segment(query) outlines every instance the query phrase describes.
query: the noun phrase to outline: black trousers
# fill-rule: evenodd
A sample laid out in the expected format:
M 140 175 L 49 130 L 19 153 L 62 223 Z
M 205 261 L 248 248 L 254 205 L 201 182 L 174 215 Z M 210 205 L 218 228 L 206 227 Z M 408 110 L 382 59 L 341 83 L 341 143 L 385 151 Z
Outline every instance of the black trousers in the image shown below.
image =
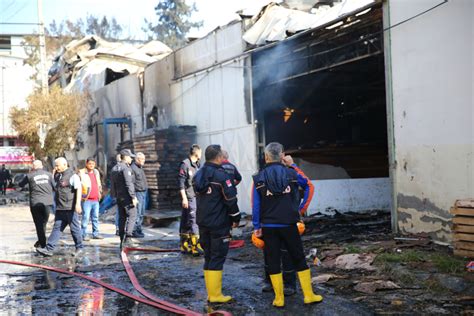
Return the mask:
M 136 223 L 137 210 L 130 201 L 130 203 L 123 201 L 117 201 L 119 216 L 119 235 L 121 240 L 124 240 L 124 237 L 127 236 L 129 237 L 133 235 L 134 228 Z
M 283 243 L 281 246 L 281 266 L 283 277 L 285 287 L 292 288 L 296 288 L 296 271 L 293 262 L 286 247 Z M 268 271 L 268 264 L 264 256 L 265 262 L 265 280 L 268 284 L 272 284 L 271 283 Z
M 46 238 L 46 227 L 52 207 L 52 205 L 45 205 L 41 203 L 38 203 L 29 207 L 32 215 L 36 230 L 38 240 L 42 248 L 45 248 L 47 243 Z
M 0 190 L 2 194 L 2 195 L 6 195 L 6 191 L 8 184 L 8 182 L 2 182 L 4 181 L 0 182 Z
M 229 243 L 231 238 L 230 233 L 230 227 L 223 228 L 219 229 L 211 229 L 203 227 L 199 227 L 200 243 L 204 251 L 204 270 L 223 270 L 223 266 L 229 249 Z
M 268 270 L 269 275 L 281 273 L 282 246 L 286 247 L 290 258 L 297 272 L 298 271 L 302 271 L 308 269 L 305 257 L 301 238 L 298 232 L 296 224 L 288 227 L 276 228 L 262 227 L 263 239 L 265 243 L 264 251 L 265 261 L 268 266 Z

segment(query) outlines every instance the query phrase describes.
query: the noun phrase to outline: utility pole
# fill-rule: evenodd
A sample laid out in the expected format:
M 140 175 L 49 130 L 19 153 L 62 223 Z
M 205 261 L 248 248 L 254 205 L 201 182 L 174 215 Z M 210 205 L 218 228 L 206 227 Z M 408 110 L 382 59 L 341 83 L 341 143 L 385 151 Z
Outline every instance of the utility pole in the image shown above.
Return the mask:
M 43 16 L 42 0 L 37 0 L 38 15 L 39 25 L 39 38 L 40 60 L 40 73 L 42 92 L 44 94 L 48 94 L 48 77 L 46 67 L 46 45 Z

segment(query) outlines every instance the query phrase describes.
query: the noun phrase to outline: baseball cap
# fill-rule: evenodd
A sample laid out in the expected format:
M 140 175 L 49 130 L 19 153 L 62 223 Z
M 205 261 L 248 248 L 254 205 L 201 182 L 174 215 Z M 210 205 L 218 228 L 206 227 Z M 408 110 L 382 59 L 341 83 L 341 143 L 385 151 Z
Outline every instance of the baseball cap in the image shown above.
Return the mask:
M 120 151 L 120 155 L 124 156 L 128 156 L 134 158 L 135 156 L 136 155 L 132 153 L 130 149 L 123 149 Z

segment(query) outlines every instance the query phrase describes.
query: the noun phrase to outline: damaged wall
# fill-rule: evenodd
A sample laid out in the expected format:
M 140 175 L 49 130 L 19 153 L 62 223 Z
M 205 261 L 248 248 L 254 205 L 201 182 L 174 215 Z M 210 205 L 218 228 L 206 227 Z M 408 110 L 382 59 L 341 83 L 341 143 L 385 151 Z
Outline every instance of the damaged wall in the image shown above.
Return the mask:
M 429 233 L 435 240 L 451 242 L 451 216 L 448 211 L 456 199 L 474 197 L 473 178 L 474 153 L 473 106 L 473 29 L 474 3 L 468 0 L 450 1 L 417 18 L 391 29 L 391 74 L 392 98 L 395 157 L 396 163 L 395 175 L 398 224 L 402 233 Z M 441 1 L 416 1 L 393 0 L 388 3 L 390 26 L 395 24 L 437 5 Z
M 131 118 L 133 122 L 132 131 L 135 136 L 142 132 L 142 117 L 141 96 L 139 84 L 139 79 L 135 76 L 126 76 L 98 90 L 92 94 L 93 106 L 88 110 L 87 125 L 93 125 L 97 122 L 101 122 L 105 118 L 118 118 L 127 117 Z M 80 137 L 83 142 L 83 147 L 77 154 L 77 160 L 84 160 L 88 157 L 94 155 L 96 148 L 96 131 L 94 127 L 91 133 L 88 133 L 86 126 Z M 109 158 L 115 156 L 117 146 L 120 142 L 120 127 L 113 124 L 107 126 L 108 132 L 108 143 L 107 147 Z M 100 146 L 105 146 L 103 127 L 99 127 L 99 142 Z M 124 140 L 129 139 L 129 133 L 127 129 L 124 132 Z M 99 109 L 98 114 L 94 114 L 97 108 Z M 101 155 L 99 159 L 104 158 Z
M 174 75 L 174 54 L 171 54 L 163 59 L 148 66 L 144 72 L 144 83 L 143 102 L 145 118 L 145 129 L 150 128 L 165 129 L 172 125 L 170 89 L 170 84 Z

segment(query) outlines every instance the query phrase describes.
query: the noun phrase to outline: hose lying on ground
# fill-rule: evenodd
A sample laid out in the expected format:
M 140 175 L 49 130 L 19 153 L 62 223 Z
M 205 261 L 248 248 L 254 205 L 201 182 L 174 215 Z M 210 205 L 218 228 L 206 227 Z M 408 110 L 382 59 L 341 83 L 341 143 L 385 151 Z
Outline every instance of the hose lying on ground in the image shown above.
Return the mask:
M 121 256 L 122 262 L 126 270 L 128 276 L 132 284 L 137 291 L 147 298 L 143 298 L 104 282 L 99 279 L 80 273 L 74 272 L 59 268 L 37 264 L 6 260 L 0 260 L 0 263 L 16 265 L 42 269 L 59 273 L 70 275 L 84 279 L 101 286 L 112 291 L 141 303 L 178 315 L 195 316 L 201 316 L 202 314 L 179 306 L 158 298 L 146 291 L 139 283 L 128 259 L 127 254 L 134 251 L 145 252 L 179 252 L 179 249 L 153 249 L 129 247 L 122 248 Z M 243 240 L 234 240 L 236 241 L 231 241 L 230 248 L 233 249 L 243 247 L 244 244 Z M 225 311 L 215 311 L 207 315 L 217 316 L 218 315 L 229 316 L 233 314 Z

